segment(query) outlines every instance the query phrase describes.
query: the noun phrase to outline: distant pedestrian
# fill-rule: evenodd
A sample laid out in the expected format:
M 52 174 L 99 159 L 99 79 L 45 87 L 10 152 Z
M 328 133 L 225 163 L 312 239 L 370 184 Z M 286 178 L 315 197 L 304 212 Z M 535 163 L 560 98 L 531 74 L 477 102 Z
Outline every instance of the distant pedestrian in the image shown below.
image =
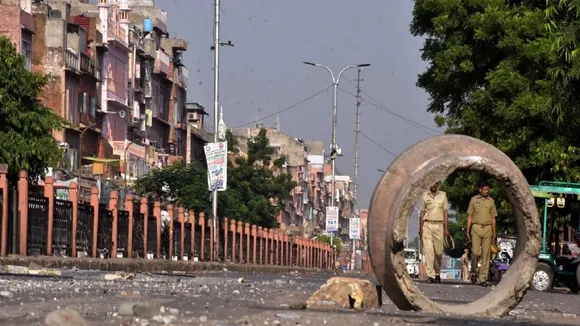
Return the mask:
M 487 287 L 488 274 L 490 261 L 490 251 L 492 240 L 496 238 L 496 218 L 497 214 L 495 202 L 489 195 L 489 185 L 486 183 L 481 183 L 479 189 L 479 194 L 471 198 L 468 210 L 467 233 L 469 239 L 472 243 L 471 276 L 473 282 L 476 282 L 478 261 L 481 259 L 481 266 L 479 270 L 479 281 L 482 286 Z
M 461 257 L 462 273 L 462 277 L 463 281 L 469 281 L 470 277 L 469 267 L 469 263 L 468 259 L 469 249 L 465 248 L 467 249 L 464 249 L 464 253 Z
M 422 195 L 420 215 L 420 222 L 419 235 L 423 244 L 423 250 L 425 255 L 427 268 L 427 283 L 440 283 L 441 266 L 441 258 L 444 247 L 444 236 L 449 236 L 448 225 L 448 205 L 447 196 L 445 192 L 439 190 L 440 181 L 431 186 L 429 190 Z

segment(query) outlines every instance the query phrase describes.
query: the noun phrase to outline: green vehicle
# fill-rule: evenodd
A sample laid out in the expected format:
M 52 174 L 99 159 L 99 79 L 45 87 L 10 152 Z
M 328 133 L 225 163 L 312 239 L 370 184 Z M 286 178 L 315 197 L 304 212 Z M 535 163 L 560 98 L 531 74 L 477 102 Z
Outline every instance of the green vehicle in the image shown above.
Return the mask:
M 551 291 L 555 285 L 566 287 L 576 294 L 580 289 L 580 255 L 574 257 L 572 253 L 577 247 L 580 240 L 580 227 L 579 223 L 580 211 L 580 184 L 560 182 L 543 181 L 538 185 L 530 186 L 535 198 L 544 198 L 544 204 L 542 226 L 542 247 L 537 266 L 531 285 L 532 289 L 543 292 Z M 569 212 L 571 217 L 569 224 L 559 230 L 554 230 L 554 217 L 548 230 L 548 224 L 549 210 L 552 214 L 556 210 L 561 210 L 565 213 Z M 549 247 L 547 241 L 553 239 Z M 562 242 L 561 238 L 569 238 Z

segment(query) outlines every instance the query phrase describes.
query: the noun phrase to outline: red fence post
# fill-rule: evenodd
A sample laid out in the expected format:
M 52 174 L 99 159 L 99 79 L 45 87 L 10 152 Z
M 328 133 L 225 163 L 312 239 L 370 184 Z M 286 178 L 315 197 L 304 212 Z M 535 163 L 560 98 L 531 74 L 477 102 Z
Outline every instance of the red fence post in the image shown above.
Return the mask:
M 263 230 L 264 246 L 264 264 L 268 264 L 269 262 L 269 232 L 268 228 L 264 228 Z
M 77 241 L 78 217 L 78 186 L 76 182 L 71 182 L 69 186 L 69 200 L 72 204 L 72 219 L 71 242 L 71 256 L 77 258 L 77 247 L 76 249 Z
M 20 224 L 19 233 L 20 237 L 19 242 L 19 251 L 20 255 L 25 256 L 27 255 L 27 237 L 28 215 L 28 198 L 29 194 L 28 181 L 28 174 L 26 170 L 21 170 L 19 174 L 18 187 L 18 210 L 20 214 L 19 219 L 19 226 Z
M 194 260 L 195 254 L 195 235 L 196 225 L 195 214 L 194 210 L 189 210 L 188 213 L 189 218 L 189 222 L 191 226 L 191 246 L 190 250 L 191 254 L 191 259 Z
M 148 202 L 147 198 L 141 198 L 140 203 L 140 213 L 143 214 L 143 243 L 144 247 L 143 256 L 146 260 L 147 256 L 148 236 L 148 224 L 149 216 Z
M 230 229 L 232 233 L 232 250 L 231 259 L 232 263 L 236 263 L 236 242 L 237 238 L 236 231 L 236 220 L 232 219 L 230 221 Z
M 172 260 L 173 258 L 173 249 L 174 251 L 173 244 L 173 236 L 174 238 L 173 230 L 173 226 L 174 214 L 173 205 L 169 204 L 168 206 L 167 204 L 167 210 L 169 217 L 169 250 L 167 259 Z
M 156 259 L 160 259 L 161 257 L 161 205 L 160 201 L 155 201 L 154 204 L 154 211 L 153 211 L 156 221 Z
M 133 197 L 130 193 L 125 196 L 125 209 L 128 213 L 128 223 L 127 246 L 127 258 L 133 258 L 133 232 L 134 226 L 133 215 L 134 217 Z
M 242 263 L 244 262 L 243 251 L 243 223 L 240 221 L 238 221 L 237 224 L 237 232 L 239 235 L 239 262 Z
M 257 229 L 256 225 L 252 225 L 251 228 L 251 232 L 253 244 L 252 255 L 252 260 L 253 264 L 257 264 L 257 259 L 256 255 L 257 251 Z
M 258 245 L 259 247 L 259 256 L 258 263 L 261 264 L 263 263 L 263 246 L 262 242 L 263 236 L 263 229 L 260 225 L 257 229 L 259 241 Z
M 2 193 L 3 201 L 1 209 L 3 218 L 1 223 L 1 227 L 0 238 L 1 239 L 0 246 L 0 255 L 4 257 L 7 253 L 8 221 L 8 207 L 9 203 L 8 196 L 8 180 L 7 176 L 8 170 L 8 166 L 5 164 L 0 164 L 0 190 Z
M 118 231 L 118 211 L 117 206 L 118 196 L 118 192 L 114 189 L 110 194 L 109 205 L 109 209 L 112 213 L 113 217 L 112 234 L 112 247 L 111 258 L 117 258 L 117 253 Z
M 249 223 L 245 223 L 244 228 L 244 232 L 246 236 L 246 263 L 249 264 L 250 264 L 250 231 L 250 225 Z
M 93 258 L 97 257 L 98 232 L 99 218 L 99 189 L 94 184 L 91 188 L 91 193 L 90 204 L 93 208 L 93 227 L 92 252 L 91 254 Z
M 178 210 L 178 217 L 180 224 L 181 229 L 180 236 L 180 260 L 184 260 L 185 248 L 185 232 L 186 234 L 185 225 L 185 217 L 184 212 L 185 212 L 183 207 L 179 207 Z
M 45 178 L 44 193 L 44 197 L 48 198 L 48 213 L 47 234 L 47 238 L 46 245 L 47 243 L 46 253 L 48 256 L 52 255 L 53 247 L 53 235 L 54 213 L 54 178 L 50 176 Z
M 201 241 L 200 245 L 201 245 L 199 258 L 200 256 L 200 261 L 204 261 L 205 259 L 205 215 L 202 211 L 199 216 L 199 224 L 201 228 Z
M 224 263 L 227 263 L 228 259 L 228 250 L 229 252 L 228 243 L 228 230 L 229 228 L 228 219 L 226 216 L 224 219 L 223 217 L 224 242 Z

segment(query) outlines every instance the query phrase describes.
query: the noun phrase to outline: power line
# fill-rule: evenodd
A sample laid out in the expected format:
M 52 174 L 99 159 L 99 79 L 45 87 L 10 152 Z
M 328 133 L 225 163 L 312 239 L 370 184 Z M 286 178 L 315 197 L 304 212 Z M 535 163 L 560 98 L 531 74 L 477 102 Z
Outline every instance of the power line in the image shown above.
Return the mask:
M 295 103 L 290 106 L 275 112 L 264 117 L 260 117 L 260 119 L 266 119 L 281 113 L 289 110 L 302 104 L 319 95 L 329 89 L 333 85 L 329 85 L 329 86 L 306 98 L 300 101 Z M 234 129 L 246 126 L 251 124 L 255 122 L 253 121 L 231 128 Z
M 397 155 L 392 152 L 384 147 L 374 140 L 368 136 L 362 131 L 359 131 L 360 134 L 373 143 L 394 157 L 397 157 Z
M 389 109 L 378 101 L 373 98 L 369 95 L 363 91 L 361 91 L 364 95 L 376 103 L 370 102 L 364 99 L 361 100 L 373 106 L 390 114 L 394 115 L 410 124 L 428 134 L 433 136 L 434 135 L 426 130 L 428 130 L 436 134 L 442 134 L 441 132 L 436 130 L 417 122 L 403 116 Z M 340 90 L 352 96 L 356 97 L 356 95 L 345 90 L 339 87 Z M 344 79 L 356 88 L 356 85 L 347 78 Z

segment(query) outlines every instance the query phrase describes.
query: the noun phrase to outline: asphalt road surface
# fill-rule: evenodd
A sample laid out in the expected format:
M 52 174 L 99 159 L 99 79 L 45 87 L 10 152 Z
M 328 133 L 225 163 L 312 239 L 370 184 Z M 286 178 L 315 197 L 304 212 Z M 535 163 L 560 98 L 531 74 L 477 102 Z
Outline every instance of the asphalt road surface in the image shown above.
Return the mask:
M 528 292 L 521 304 L 506 318 L 499 320 L 460 319 L 452 317 L 399 311 L 383 293 L 383 306 L 379 310 L 362 312 L 345 311 L 335 312 L 320 312 L 295 309 L 325 282 L 333 273 L 305 276 L 292 273 L 284 275 L 242 274 L 227 271 L 173 276 L 153 274 L 137 274 L 133 277 L 107 280 L 102 272 L 63 270 L 62 277 L 9 276 L 0 274 L 0 325 L 44 325 L 47 315 L 56 310 L 68 308 L 80 313 L 89 325 L 245 325 L 377 325 L 508 325 L 521 323 L 540 325 L 580 325 L 580 295 L 557 291 L 550 293 Z M 421 283 L 419 288 L 432 299 L 447 304 L 457 304 L 470 301 L 492 290 L 467 283 L 456 282 L 433 285 Z M 134 316 L 136 310 L 141 317 Z

